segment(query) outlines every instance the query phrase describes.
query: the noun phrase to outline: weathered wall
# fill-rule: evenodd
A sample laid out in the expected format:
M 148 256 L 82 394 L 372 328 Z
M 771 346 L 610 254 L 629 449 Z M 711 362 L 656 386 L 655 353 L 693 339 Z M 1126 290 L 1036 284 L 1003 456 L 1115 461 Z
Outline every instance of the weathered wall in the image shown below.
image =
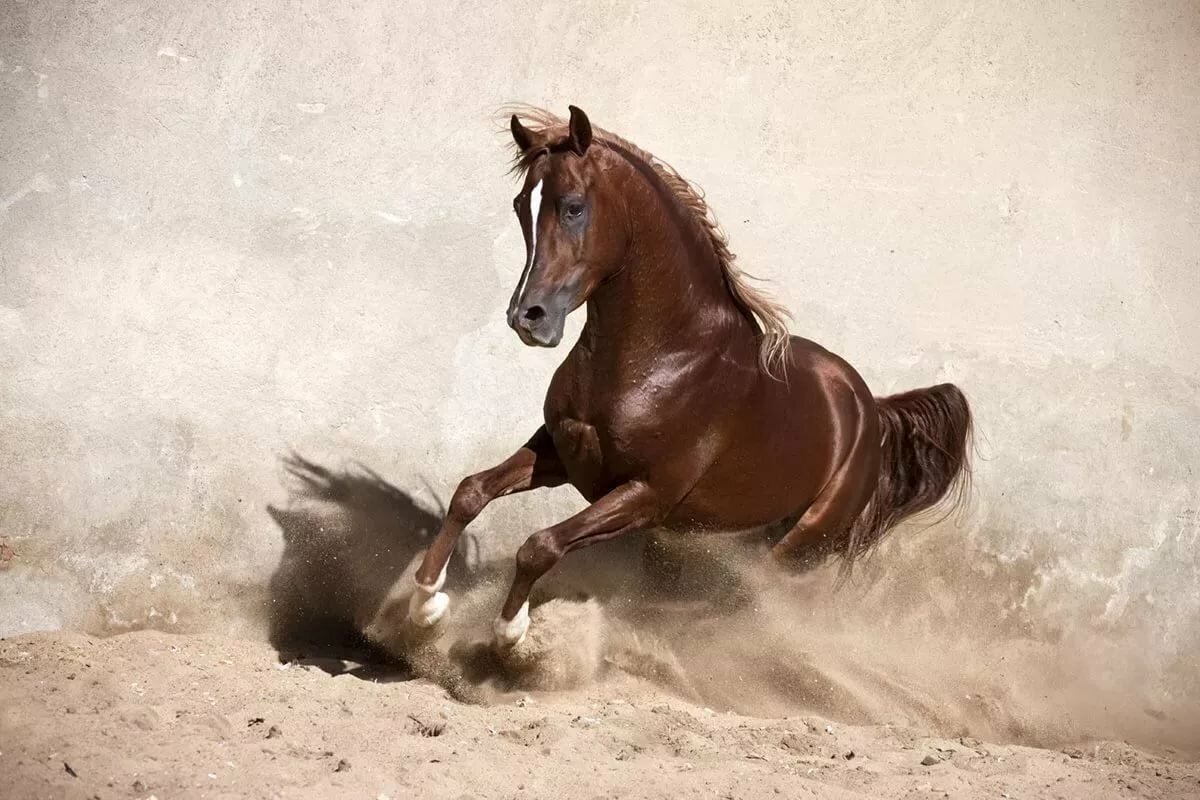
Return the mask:
M 973 398 L 983 439 L 975 508 L 966 532 L 936 540 L 1008 587 L 1004 606 L 1048 633 L 1074 627 L 1113 631 L 1157 675 L 1192 670 L 1200 632 L 1200 334 L 1200 11 L 1194 2 L 976 3 L 664 3 L 244 2 L 161 3 L 0 0 L 0 538 L 14 555 L 0 573 L 0 633 L 75 624 L 99 607 L 106 624 L 211 624 L 202 611 L 266 577 L 282 547 L 266 504 L 282 499 L 278 456 L 291 446 L 326 465 L 358 460 L 424 498 L 423 478 L 445 498 L 460 475 L 503 457 L 538 423 L 543 386 L 561 354 L 525 349 L 503 325 L 503 311 L 523 257 L 494 109 L 509 100 L 584 107 L 595 121 L 660 154 L 704 187 L 747 269 L 774 280 L 800 331 L 845 355 L 881 393 L 950 378 Z M 480 525 L 520 535 L 576 504 L 569 496 L 498 503 Z M 917 540 L 893 553 L 896 570 L 920 570 L 929 557 Z

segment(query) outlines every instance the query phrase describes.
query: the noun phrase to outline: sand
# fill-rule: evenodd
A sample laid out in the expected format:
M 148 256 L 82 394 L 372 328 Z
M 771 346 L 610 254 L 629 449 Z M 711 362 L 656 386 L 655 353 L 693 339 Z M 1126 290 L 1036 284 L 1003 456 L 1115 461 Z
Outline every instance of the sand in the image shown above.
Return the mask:
M 449 570 L 450 613 L 434 632 L 419 635 L 403 623 L 413 569 L 440 520 L 371 473 L 334 473 L 296 461 L 300 489 L 287 507 L 270 509 L 285 541 L 280 562 L 261 585 L 232 585 L 209 599 L 156 592 L 143 581 L 104 598 L 69 631 L 30 633 L 0 641 L 0 798 L 362 797 L 367 798 L 729 797 L 1200 798 L 1200 702 L 1193 660 L 1164 669 L 1119 626 L 1051 628 L 1019 601 L 1027 591 L 1013 570 L 965 549 L 954 525 L 901 530 L 840 586 L 835 563 L 798 575 L 773 570 L 753 539 L 626 537 L 566 559 L 538 584 L 527 640 L 502 657 L 488 643 L 491 624 L 512 572 L 510 552 L 488 561 L 466 537 Z
M 282 662 L 267 643 L 212 635 L 178 635 L 147 631 L 103 638 L 65 632 L 25 635 L 0 642 L 0 772 L 4 798 L 360 797 L 364 798 L 561 797 L 1071 798 L 1142 797 L 1180 798 L 1200 796 L 1200 766 L 1117 743 L 1096 743 L 1085 748 L 1041 749 L 930 735 L 928 731 L 889 725 L 855 726 L 812 715 L 768 719 L 716 711 L 680 699 L 643 680 L 613 670 L 585 688 L 512 694 L 489 705 L 459 704 L 435 683 L 332 661 Z

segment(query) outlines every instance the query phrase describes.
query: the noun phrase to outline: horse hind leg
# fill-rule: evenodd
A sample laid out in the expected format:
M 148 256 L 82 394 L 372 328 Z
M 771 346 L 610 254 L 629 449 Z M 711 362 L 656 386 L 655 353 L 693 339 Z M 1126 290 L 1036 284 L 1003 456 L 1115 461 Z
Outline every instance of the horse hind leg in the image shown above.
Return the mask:
M 860 435 L 848 456 L 814 501 L 770 551 L 774 559 L 793 570 L 802 571 L 822 564 L 829 556 L 844 551 L 848 537 L 853 526 L 873 495 L 878 482 L 879 458 L 878 448 L 867 447 L 868 438 Z
M 837 546 L 854 520 L 854 515 L 844 513 L 830 504 L 819 506 L 814 503 L 771 549 L 771 555 L 775 562 L 794 572 L 804 572 L 819 566 L 841 549 Z

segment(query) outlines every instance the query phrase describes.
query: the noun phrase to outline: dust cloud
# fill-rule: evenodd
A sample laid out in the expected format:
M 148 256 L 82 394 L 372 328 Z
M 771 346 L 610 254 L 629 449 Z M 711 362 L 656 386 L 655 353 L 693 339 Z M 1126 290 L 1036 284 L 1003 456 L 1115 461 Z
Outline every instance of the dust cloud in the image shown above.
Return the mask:
M 455 689 L 462 698 L 484 702 L 502 692 L 577 688 L 601 677 L 612 668 L 645 678 L 686 699 L 715 709 L 755 716 L 817 715 L 853 724 L 891 724 L 1007 743 L 1053 747 L 1094 740 L 1125 740 L 1143 747 L 1200 753 L 1200 717 L 1194 692 L 1171 686 L 1167 676 L 1148 674 L 1125 638 L 1093 632 L 1052 633 L 1015 611 L 1019 581 L 996 571 L 989 581 L 970 568 L 952 570 L 932 563 L 926 572 L 888 568 L 899 554 L 886 547 L 848 584 L 839 586 L 836 564 L 797 577 L 768 566 L 763 554 L 739 544 L 693 540 L 677 547 L 684 574 L 673 586 L 654 585 L 628 548 L 596 548 L 549 578 L 543 597 L 555 597 L 534 608 L 529 638 L 504 659 L 487 646 L 487 629 L 502 596 L 502 585 L 486 580 L 460 588 L 441 638 L 446 651 L 425 643 L 416 671 Z M 370 634 L 402 657 L 411 643 L 395 636 L 403 627 L 403 604 L 398 600 L 374 622 Z M 955 533 L 952 523 L 944 529 L 898 531 L 932 544 Z M 554 596 L 582 592 L 590 596 L 584 602 Z
M 288 507 L 269 510 L 283 534 L 284 551 L 266 588 L 241 587 L 207 610 L 235 629 L 261 624 L 283 659 L 343 659 L 434 680 L 462 702 L 500 702 L 514 692 L 567 691 L 598 685 L 612 670 L 635 675 L 674 695 L 707 707 L 756 716 L 818 715 L 852 724 L 892 724 L 1005 743 L 1050 747 L 1096 740 L 1123 740 L 1141 747 L 1200 755 L 1200 671 L 1193 644 L 1175 641 L 1168 657 L 1147 647 L 1164 619 L 1133 603 L 1102 624 L 1084 613 L 1084 600 L 1056 592 L 1053 577 L 1030 560 L 1005 559 L 978 547 L 966 520 L 902 525 L 840 585 L 836 561 L 797 575 L 772 566 L 761 537 L 638 535 L 567 556 L 536 588 L 527 640 L 503 657 L 490 646 L 490 630 L 511 576 L 511 556 L 483 562 L 469 534 L 451 562 L 447 586 L 453 605 L 434 632 L 414 631 L 404 623 L 413 568 L 440 524 L 440 515 L 366 469 L 334 471 L 294 457 L 286 462 L 295 483 Z M 155 617 L 145 591 L 111 598 L 106 616 L 85 621 L 84 629 L 102 634 L 142 627 L 181 631 L 203 629 L 206 617 L 181 597 L 159 598 Z

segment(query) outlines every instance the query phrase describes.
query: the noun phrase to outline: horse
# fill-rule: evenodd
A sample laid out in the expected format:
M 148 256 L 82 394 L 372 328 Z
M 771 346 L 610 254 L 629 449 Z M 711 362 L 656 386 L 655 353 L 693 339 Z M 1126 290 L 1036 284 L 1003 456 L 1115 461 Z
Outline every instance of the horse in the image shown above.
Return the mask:
M 502 652 L 521 643 L 529 627 L 529 597 L 535 583 L 566 554 L 595 543 L 650 529 L 686 533 L 780 527 L 787 531 L 769 546 L 772 558 L 786 566 L 836 554 L 848 569 L 901 520 L 947 502 L 957 507 L 969 478 L 972 411 L 961 389 L 948 383 L 876 399 L 848 362 L 814 342 L 788 334 L 787 311 L 735 265 L 728 241 L 700 192 L 663 161 L 617 135 L 592 126 L 585 112 L 571 105 L 567 121 L 545 110 L 523 107 L 508 119 L 514 151 L 512 170 L 523 184 L 512 205 L 525 239 L 525 262 L 507 310 L 507 323 L 526 346 L 553 348 L 562 341 L 566 316 L 586 303 L 586 323 L 549 384 L 543 407 L 544 424 L 507 460 L 459 482 L 438 533 L 415 571 L 408 618 L 420 630 L 434 627 L 450 606 L 444 587 L 447 564 L 463 529 L 496 498 L 570 483 L 590 504 L 584 510 L 529 537 L 517 551 L 515 575 L 494 627 L 494 646 Z

